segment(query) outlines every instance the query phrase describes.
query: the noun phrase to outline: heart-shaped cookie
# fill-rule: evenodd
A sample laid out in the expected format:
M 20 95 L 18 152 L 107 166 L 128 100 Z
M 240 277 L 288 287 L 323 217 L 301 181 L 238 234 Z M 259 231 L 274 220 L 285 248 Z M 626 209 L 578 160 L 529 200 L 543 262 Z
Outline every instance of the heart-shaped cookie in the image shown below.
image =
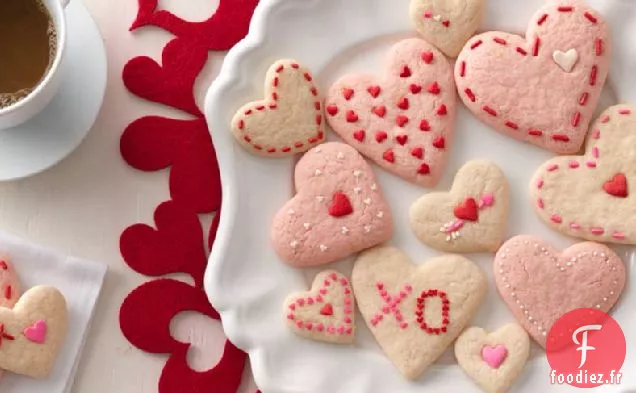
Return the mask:
M 353 342 L 355 338 L 355 302 L 349 280 L 340 273 L 333 271 L 326 271 L 317 275 L 313 283 L 311 291 L 290 295 L 285 303 L 284 310 L 288 325 L 296 334 L 310 339 L 332 343 L 347 344 Z
M 487 288 L 487 281 L 482 271 L 472 261 L 457 255 L 448 255 L 435 258 L 418 267 L 412 264 L 408 257 L 396 248 L 378 247 L 365 252 L 356 260 L 352 275 L 352 283 L 359 308 L 369 328 L 388 357 L 408 380 L 418 378 L 446 349 L 467 325 L 484 298 Z
M 515 237 L 505 243 L 496 255 L 494 263 L 495 280 L 500 294 L 520 323 L 537 343 L 545 347 L 547 335 L 555 321 L 569 311 L 580 308 L 593 308 L 607 313 L 618 300 L 625 283 L 626 273 L 624 264 L 612 250 L 603 245 L 590 242 L 576 244 L 560 253 L 541 239 L 526 235 Z
M 507 222 L 509 201 L 508 184 L 503 172 L 492 162 L 483 160 L 475 160 L 464 165 L 458 172 L 450 192 L 429 193 L 417 200 L 410 208 L 410 220 L 412 228 L 419 240 L 428 245 L 443 251 L 454 252 L 475 252 L 496 251 L 500 246 L 504 236 Z
M 632 195 L 636 181 L 636 169 L 632 164 L 634 152 L 636 148 L 636 106 L 618 105 L 606 110 L 591 128 L 584 156 L 567 156 L 554 158 L 548 161 L 539 168 L 530 184 L 530 190 L 535 210 L 541 219 L 551 227 L 567 235 L 595 241 L 628 244 L 636 244 L 636 223 L 629 218 L 636 216 L 636 195 Z
M 530 340 L 524 329 L 515 323 L 511 323 L 504 326 L 489 335 L 483 328 L 473 327 L 466 330 L 459 336 L 455 344 L 455 355 L 459 365 L 464 371 L 469 376 L 487 393 L 505 393 L 522 373 L 528 359 L 530 351 Z
M 390 52 L 388 64 L 382 76 L 364 75 L 347 75 L 331 86 L 325 105 L 329 124 L 346 142 L 385 169 L 407 180 L 423 186 L 434 186 L 439 179 L 445 164 L 448 149 L 452 142 L 455 120 L 456 97 L 451 67 L 447 59 L 435 47 L 420 39 L 407 39 L 395 45 Z
M 265 99 L 247 104 L 237 111 L 232 121 L 232 131 L 237 140 L 250 152 L 260 156 L 269 157 L 283 157 L 306 151 L 324 140 L 322 102 L 310 71 L 302 66 L 296 60 L 279 60 L 272 65 L 267 73 L 265 83 Z
M 36 378 L 43 378 L 48 376 L 52 370 L 60 348 L 66 336 L 67 324 L 67 311 L 65 298 L 56 288 L 44 286 L 39 286 L 26 291 L 12 309 L 0 307 L 0 368 L 11 372 Z
M 579 0 L 564 0 L 559 2 L 550 2 L 539 10 L 531 20 L 525 38 L 502 32 L 489 32 L 471 38 L 460 54 L 455 66 L 455 77 L 459 93 L 467 107 L 486 124 L 507 135 L 558 153 L 573 153 L 579 150 L 583 142 L 608 74 L 610 59 L 610 45 L 608 27 L 600 15 Z
M 417 30 L 422 37 L 438 48 L 449 57 L 454 58 L 459 54 L 463 46 L 474 33 L 480 25 L 484 15 L 486 6 L 486 0 L 412 0 L 410 4 L 410 14 Z
M 273 246 L 280 257 L 289 264 L 298 267 L 305 267 L 326 264 L 386 241 L 391 237 L 393 225 L 389 207 L 370 167 L 355 149 L 345 144 L 333 142 L 321 145 L 307 152 L 298 163 L 295 170 L 295 183 L 298 194 L 284 205 L 274 218 L 272 229 Z

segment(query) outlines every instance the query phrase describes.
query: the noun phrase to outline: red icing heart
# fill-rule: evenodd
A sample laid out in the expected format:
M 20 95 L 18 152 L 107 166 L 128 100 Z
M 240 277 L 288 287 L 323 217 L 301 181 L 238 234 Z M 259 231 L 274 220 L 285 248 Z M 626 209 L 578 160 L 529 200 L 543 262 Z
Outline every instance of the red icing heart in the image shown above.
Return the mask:
M 454 215 L 459 219 L 470 221 L 478 221 L 478 204 L 474 198 L 467 198 L 464 202 L 454 208 Z
M 541 8 L 530 21 L 525 37 L 502 32 L 488 32 L 471 38 L 458 57 L 455 68 L 455 77 L 459 94 L 468 108 L 487 124 L 502 133 L 558 153 L 574 153 L 580 150 L 596 107 L 609 70 L 610 50 L 608 27 L 599 14 L 581 2 L 553 1 Z M 571 69 L 559 61 L 559 55 L 574 50 L 574 65 Z
M 456 97 L 451 65 L 439 51 L 425 41 L 418 39 L 407 39 L 394 46 L 389 56 L 389 61 L 383 76 L 357 75 L 345 76 L 331 87 L 326 100 L 327 108 L 332 108 L 327 117 L 331 126 L 344 140 L 383 168 L 407 180 L 423 186 L 434 186 L 441 176 L 447 155 L 446 147 L 450 144 L 454 130 Z M 343 89 L 350 89 L 354 91 L 349 100 L 342 96 Z M 410 153 L 417 147 L 427 150 L 427 155 Z M 363 132 L 376 138 L 361 138 Z
M 347 216 L 353 213 L 353 208 L 349 199 L 345 193 L 339 192 L 335 192 L 332 198 L 332 203 L 329 209 L 329 214 L 334 217 L 342 217 Z
M 333 306 L 329 303 L 325 305 L 324 305 L 322 309 L 320 310 L 320 314 L 325 316 L 329 316 L 333 315 Z
M 621 198 L 627 198 L 629 194 L 628 191 L 628 187 L 627 180 L 624 174 L 620 173 L 615 175 L 612 179 L 608 181 L 603 185 L 603 189 L 609 194 Z

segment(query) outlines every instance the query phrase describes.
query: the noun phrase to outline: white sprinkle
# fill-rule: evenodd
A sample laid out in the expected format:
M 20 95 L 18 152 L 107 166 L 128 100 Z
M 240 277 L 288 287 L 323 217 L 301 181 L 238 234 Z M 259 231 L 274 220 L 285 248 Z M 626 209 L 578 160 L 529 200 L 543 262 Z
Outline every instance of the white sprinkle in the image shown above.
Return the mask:
M 597 251 L 593 252 L 593 256 L 597 256 L 599 254 L 596 252 Z
M 507 247 L 505 250 L 506 253 L 509 253 L 510 251 L 509 247 L 508 249 Z
M 528 319 L 529 321 L 533 321 L 533 317 L 529 316 Z
M 439 22 L 440 20 L 441 22 L 442 16 L 438 14 L 439 15 L 435 15 L 433 18 L 434 20 Z
M 503 274 L 504 272 L 501 268 L 499 271 L 500 274 Z
M 603 299 L 604 303 L 605 302 L 609 299 L 605 297 Z
M 353 174 L 355 177 L 359 177 L 360 176 L 362 172 L 359 170 L 355 170 L 354 169 Z
M 540 247 L 539 246 L 539 244 L 535 243 L 534 246 L 536 248 Z
M 291 208 L 288 212 L 289 215 L 294 215 L 295 213 L 296 212 L 292 209 Z
M 575 262 L 578 260 L 574 257 L 572 257 L 571 260 L 571 262 Z
M 544 252 L 546 251 L 545 247 L 541 247 L 541 251 Z
M 507 254 L 506 256 L 506 254 L 502 254 L 501 257 L 501 259 L 506 259 Z
M 322 171 L 320 169 L 316 169 L 315 174 L 315 176 L 320 176 L 322 175 Z
M 506 284 L 506 288 L 511 288 L 511 285 L 510 284 Z
M 379 212 L 378 212 L 376 216 L 379 218 L 383 218 L 384 217 L 384 213 L 381 211 Z
M 369 198 L 367 198 L 363 200 L 363 203 L 367 205 L 370 205 L 371 203 L 371 199 Z
M 290 244 L 291 248 L 294 249 L 295 249 L 299 246 L 299 242 L 297 240 L 293 240 Z
M 318 153 L 322 152 L 322 151 L 321 147 L 317 147 L 313 150 Z
M 444 231 L 445 233 L 445 227 L 442 227 L 438 230 L 443 233 Z
M 528 310 L 525 310 L 524 313 L 526 315 L 530 314 L 529 313 Z
M 572 266 L 572 263 L 571 262 L 567 262 L 566 264 L 568 267 Z
M 526 239 L 524 242 L 525 245 L 528 245 L 529 243 L 528 239 L 527 241 Z
M 311 227 L 311 223 L 304 223 L 303 225 L 306 230 L 309 230 Z
M 543 329 L 540 325 L 537 329 L 539 330 L 537 331 L 543 331 Z
M 344 158 L 344 154 L 342 152 L 338 152 L 337 154 L 337 158 L 339 159 L 343 159 Z
M 545 336 L 548 334 L 544 331 L 543 333 L 542 331 L 542 335 Z
M 372 227 L 367 225 L 367 226 L 364 227 L 365 234 L 366 233 L 370 233 L 372 231 Z
M 376 191 L 378 187 L 377 188 L 377 184 L 373 183 L 375 184 L 372 184 L 371 189 L 374 191 Z
M 525 307 L 524 305 L 520 305 L 520 307 L 522 310 L 526 308 Z
M 514 293 L 511 293 L 512 298 L 513 297 L 516 297 L 516 293 L 512 292 Z
M 518 304 L 520 304 L 520 300 L 517 299 L 516 302 Z
M 342 234 L 346 234 L 345 235 L 349 233 L 349 229 L 348 228 L 343 226 L 341 229 Z
M 325 199 L 325 197 L 323 196 L 318 195 L 320 196 L 316 196 L 316 199 L 317 201 L 322 203 Z
M 600 309 L 601 307 L 601 305 L 596 305 L 596 308 Z
M 605 258 L 606 257 L 605 253 L 601 253 L 601 255 L 600 253 L 601 257 Z
M 357 194 L 361 193 L 362 189 L 359 187 L 355 187 L 354 190 L 355 193 Z
M 614 295 L 614 292 L 612 291 L 611 290 L 610 295 Z
M 328 247 L 324 245 L 321 244 L 319 247 L 322 252 L 326 252 L 328 249 Z
M 451 242 L 452 239 L 451 236 L 447 236 L 446 239 L 447 242 Z

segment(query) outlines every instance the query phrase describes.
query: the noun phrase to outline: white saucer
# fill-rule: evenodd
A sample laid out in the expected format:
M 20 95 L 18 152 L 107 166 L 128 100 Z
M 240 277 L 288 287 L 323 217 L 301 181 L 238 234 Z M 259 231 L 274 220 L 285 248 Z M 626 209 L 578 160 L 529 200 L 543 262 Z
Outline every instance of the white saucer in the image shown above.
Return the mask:
M 49 105 L 42 112 L 32 119 L 16 127 L 0 131 L 0 181 L 19 179 L 44 171 L 68 156 L 80 143 L 90 130 L 99 112 L 103 100 L 107 78 L 107 64 L 105 48 L 97 26 L 86 9 L 80 1 L 71 1 L 66 9 L 68 29 L 67 48 L 67 56 L 61 66 L 63 75 L 60 89 Z

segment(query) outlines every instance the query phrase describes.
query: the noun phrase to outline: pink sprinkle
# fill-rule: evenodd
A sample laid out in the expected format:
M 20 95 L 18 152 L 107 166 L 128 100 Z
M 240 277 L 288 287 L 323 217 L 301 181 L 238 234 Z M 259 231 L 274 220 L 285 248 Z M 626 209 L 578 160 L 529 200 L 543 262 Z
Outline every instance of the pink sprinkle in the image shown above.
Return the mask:
M 344 286 L 348 285 L 348 280 L 346 278 L 342 278 L 340 281 L 340 283 Z
M 325 295 L 326 295 L 328 291 L 325 289 L 323 288 L 319 290 L 320 294 Z
M 386 298 L 387 302 L 391 302 L 392 301 L 392 297 L 391 295 L 387 295 Z
M 306 329 L 311 331 L 313 328 L 313 324 L 311 322 L 307 322 L 305 325 L 305 327 Z
M 595 161 L 590 161 L 592 160 L 588 161 L 587 160 L 586 165 L 590 168 L 596 168 L 597 165 Z
M 336 331 L 335 327 L 331 326 L 326 330 L 331 334 L 335 334 L 336 332 Z
M 316 301 L 320 303 L 322 303 L 324 299 L 323 298 L 321 295 L 317 295 L 316 297 Z
M 431 11 L 426 11 L 423 16 L 425 17 L 423 18 L 432 18 L 433 14 Z
M 600 122 L 603 123 L 607 123 L 611 120 L 610 119 L 609 115 L 605 115 L 601 117 Z
M 381 290 L 380 294 L 382 297 L 386 297 L 388 296 L 388 292 L 387 291 L 383 289 L 384 290 Z
M 552 215 L 551 220 L 555 223 L 559 224 L 562 223 L 562 217 L 558 215 Z
M 570 224 L 570 228 L 574 230 L 576 230 L 580 229 L 581 226 L 578 223 L 574 222 Z
M 397 314 L 395 317 L 395 318 L 398 322 L 402 322 L 404 318 L 403 318 L 402 314 Z
M 323 332 L 324 330 L 324 325 L 321 323 L 320 323 L 316 326 L 316 330 L 319 332 Z
M 344 322 L 349 324 L 352 323 L 352 319 L 350 317 L 346 317 L 344 320 Z
M 594 158 L 599 158 L 599 151 L 598 147 L 594 147 L 592 150 L 592 155 L 593 153 Z
M 291 310 L 295 310 L 296 307 L 295 304 L 290 304 L 289 307 Z
M 307 299 L 307 303 L 310 305 L 314 304 L 314 299 L 310 297 L 310 298 Z
M 391 310 L 388 306 L 384 306 L 382 310 L 384 314 L 388 314 Z
M 344 293 L 347 295 L 351 293 L 350 289 L 349 288 L 345 288 Z
M 490 194 L 484 194 L 481 199 L 483 206 L 488 207 L 492 206 L 494 202 L 494 195 Z
M 371 323 L 374 327 L 378 325 L 377 324 L 380 322 L 376 319 L 372 319 L 371 322 Z
M 324 282 L 324 286 L 328 287 L 329 285 L 330 287 L 330 283 L 331 283 L 327 278 Z
M 618 240 L 622 240 L 625 239 L 626 235 L 622 232 L 614 232 L 612 235 L 612 237 Z
M 379 281 L 376 285 L 376 287 L 380 290 L 382 290 L 384 288 L 384 284 L 380 282 Z
M 538 207 L 541 209 L 545 208 L 544 207 L 544 203 L 542 199 L 543 198 L 538 198 L 537 203 Z
M 595 131 L 594 129 L 592 136 L 593 138 L 598 140 L 599 138 L 600 140 L 600 131 L 601 130 L 597 129 Z
M 400 294 L 400 298 L 403 299 L 407 297 L 408 295 L 405 291 L 401 291 Z
M 344 312 L 347 316 L 348 315 L 352 314 L 352 308 L 347 306 L 347 307 L 344 308 Z
M 627 115 L 631 114 L 631 110 L 626 108 L 625 109 L 621 109 L 617 112 L 622 115 Z
M 305 302 L 304 299 L 297 299 L 297 304 L 301 306 L 303 306 Z
M 302 321 L 298 321 L 297 320 L 296 325 L 298 328 L 302 328 L 303 327 L 303 323 Z
M 346 333 L 347 335 L 351 335 L 353 333 L 353 329 L 350 327 L 346 329 Z
M 539 179 L 537 183 L 537 188 L 540 189 L 542 188 L 544 184 L 544 180 L 543 179 Z
M 346 305 L 350 305 L 351 303 L 351 299 L 350 297 L 346 297 L 344 300 L 344 304 Z
M 569 166 L 570 168 L 574 169 L 579 168 L 580 165 L 579 162 L 572 160 L 574 161 L 570 161 Z
M 407 284 L 405 287 L 405 288 L 408 292 L 412 292 L 413 288 L 410 284 Z
M 594 227 L 592 228 L 591 229 L 591 233 L 594 235 L 603 235 L 605 231 L 604 230 L 603 228 L 598 227 Z
M 551 164 L 553 165 L 550 165 L 547 169 L 548 172 L 552 172 L 558 169 L 560 167 L 556 164 Z
M 340 326 L 337 330 L 338 334 L 343 335 L 345 331 L 345 328 L 342 326 Z
M 408 328 L 408 323 L 404 322 L 403 321 L 400 325 L 401 330 L 402 329 L 404 329 Z
M 336 273 L 332 273 L 331 276 L 332 280 L 336 281 L 338 278 L 337 274 Z
M 296 319 L 295 318 L 293 314 L 288 314 L 287 319 L 292 320 Z

